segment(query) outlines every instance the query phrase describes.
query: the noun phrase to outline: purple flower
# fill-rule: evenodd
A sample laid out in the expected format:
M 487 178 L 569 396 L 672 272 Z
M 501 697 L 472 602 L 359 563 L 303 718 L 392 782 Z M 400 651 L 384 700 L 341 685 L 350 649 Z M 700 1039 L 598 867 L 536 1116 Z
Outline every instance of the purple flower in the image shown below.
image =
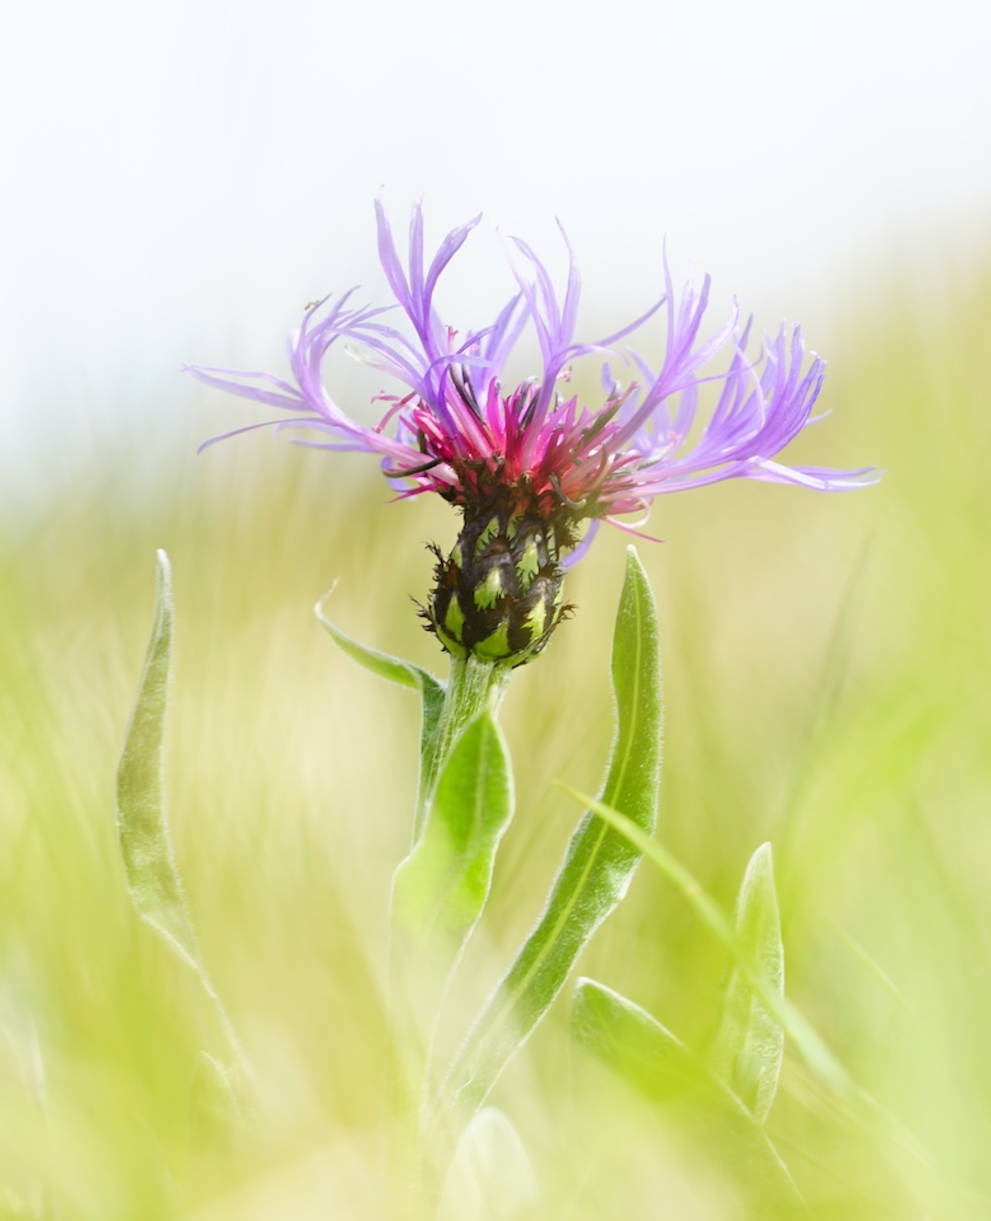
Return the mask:
M 374 307 L 352 305 L 355 290 L 310 306 L 288 348 L 292 382 L 265 374 L 194 366 L 190 371 L 207 384 L 290 412 L 270 425 L 306 427 L 320 436 L 297 443 L 333 450 L 358 450 L 382 455 L 384 472 L 405 497 L 432 490 L 462 508 L 474 548 L 491 543 L 493 520 L 508 555 L 520 521 L 529 544 L 537 539 L 541 562 L 558 572 L 559 555 L 575 547 L 581 523 L 592 522 L 577 559 L 601 519 L 635 532 L 616 515 L 646 514 L 655 496 L 736 477 L 798 485 L 822 491 L 843 491 L 875 482 L 872 468 L 845 470 L 782 464 L 776 457 L 809 423 L 823 383 L 824 362 L 806 353 L 799 327 L 782 327 L 749 356 L 750 322 L 740 324 L 736 308 L 722 327 L 706 339 L 701 334 L 711 281 L 677 292 L 665 257 L 663 295 L 658 303 L 619 331 L 590 343 L 575 340 L 581 281 L 570 247 L 568 281 L 559 295 L 544 265 L 524 241 L 513 239 L 523 269 L 513 268 L 519 289 L 489 326 L 461 334 L 443 323 L 433 303 L 438 281 L 480 218 L 450 231 L 427 265 L 421 209 L 412 209 L 407 260 L 402 261 L 381 205 L 377 204 L 379 257 L 397 305 Z M 324 361 L 339 339 L 356 346 L 403 391 L 378 396 L 390 405 L 377 426 L 362 426 L 335 403 L 324 384 Z M 567 389 L 573 362 L 591 355 L 625 361 L 635 376 L 620 384 L 604 359 L 601 396 L 589 404 Z M 506 360 L 528 325 L 536 333 L 542 359 L 539 373 L 515 386 L 504 381 Z M 658 362 L 627 349 L 622 342 L 659 310 L 665 322 L 666 342 Z M 484 570 L 476 579 L 491 586 L 483 598 L 507 599 L 513 594 Z M 704 420 L 699 417 L 700 387 L 712 382 L 715 403 Z M 402 330 L 386 315 L 398 305 L 409 324 Z M 460 624 L 441 638 L 463 644 Z M 479 611 L 477 581 L 467 601 Z
M 645 510 L 657 495 L 736 477 L 791 483 L 823 491 L 845 490 L 874 482 L 871 468 L 848 470 L 783 465 L 774 458 L 809 422 L 823 382 L 824 362 L 813 354 L 808 366 L 800 328 L 781 327 L 754 358 L 746 355 L 750 325 L 738 326 L 737 310 L 712 338 L 699 338 L 711 282 L 677 293 L 665 258 L 665 292 L 660 302 L 623 329 L 592 344 L 574 341 L 581 281 L 572 255 L 563 299 L 555 290 L 545 266 L 522 240 L 514 239 L 533 277 L 516 272 L 519 289 L 491 325 L 460 338 L 437 314 L 433 300 L 438 281 L 480 217 L 448 233 L 430 264 L 425 266 L 421 210 L 413 208 L 407 266 L 401 260 L 382 208 L 377 204 L 379 255 L 395 299 L 412 325 L 412 337 L 383 319 L 389 309 L 351 306 L 354 291 L 310 306 L 288 349 L 294 384 L 267 374 L 201 367 L 189 369 L 202 382 L 294 413 L 270 424 L 306 426 L 328 437 L 308 444 L 335 450 L 361 450 L 384 455 L 386 474 L 413 494 L 433 490 L 458 505 L 474 505 L 499 488 L 520 486 L 522 496 L 552 511 L 565 505 L 578 518 L 602 518 Z M 403 396 L 381 395 L 392 405 L 376 427 L 362 427 L 333 401 L 324 385 L 323 364 L 334 343 L 344 338 L 366 349 L 373 364 L 406 388 Z M 603 400 L 590 406 L 565 390 L 572 363 L 579 357 L 611 349 L 663 308 L 668 342 L 657 368 L 635 352 L 624 353 L 639 375 L 622 386 L 603 365 Z M 541 373 L 514 387 L 504 385 L 501 371 L 527 323 L 536 331 L 542 358 Z M 696 429 L 699 389 L 705 381 L 719 384 L 718 400 L 703 427 Z M 729 358 L 722 373 L 710 369 L 720 352 Z

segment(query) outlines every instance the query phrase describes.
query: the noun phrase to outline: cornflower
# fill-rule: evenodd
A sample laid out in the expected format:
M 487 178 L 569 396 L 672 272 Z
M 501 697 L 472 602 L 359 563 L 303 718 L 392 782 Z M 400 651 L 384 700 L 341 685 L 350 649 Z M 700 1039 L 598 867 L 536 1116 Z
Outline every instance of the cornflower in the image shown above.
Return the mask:
M 434 492 L 462 510 L 463 526 L 449 554 L 436 549 L 435 588 L 423 613 L 448 652 L 517 666 L 540 651 L 569 609 L 563 602 L 564 571 L 584 553 L 602 520 L 637 534 L 657 496 L 738 477 L 838 492 L 877 482 L 873 468 L 847 470 L 782 464 L 776 457 L 810 422 L 824 379 L 825 363 L 812 352 L 808 361 L 800 327 L 783 325 L 748 357 L 751 326 L 734 306 L 726 323 L 707 339 L 700 336 L 710 293 L 710 277 L 676 292 L 666 254 L 663 261 L 664 293 L 658 302 L 619 331 L 593 342 L 575 341 L 581 278 L 566 235 L 569 267 L 563 294 L 558 293 L 544 264 L 524 241 L 512 238 L 523 267 L 512 265 L 518 289 L 489 326 L 461 335 L 442 321 L 433 302 L 439 281 L 481 217 L 453 229 L 426 263 L 421 208 L 412 208 L 407 259 L 401 258 L 381 202 L 376 203 L 379 257 L 396 304 L 376 307 L 353 304 L 355 290 L 311 304 L 288 346 L 292 382 L 264 373 L 195 366 L 188 370 L 209 385 L 292 413 L 211 438 L 200 449 L 256 427 L 305 427 L 320 435 L 295 442 L 326 450 L 376 453 L 399 498 Z M 337 404 L 327 391 L 323 364 L 340 339 L 363 350 L 367 362 L 403 387 L 402 393 L 376 396 L 389 406 L 377 426 L 363 426 Z M 621 385 L 603 360 L 601 399 L 593 406 L 568 389 L 573 363 L 590 355 L 619 356 L 635 368 L 637 376 Z M 503 369 L 527 326 L 534 330 L 542 359 L 539 373 L 515 385 L 506 382 Z M 620 344 L 661 311 L 667 338 L 659 365 Z M 706 419 L 699 412 L 700 387 L 712 382 L 718 392 Z M 410 324 L 402 330 L 385 316 L 398 307 Z M 722 352 L 724 368 L 712 370 Z

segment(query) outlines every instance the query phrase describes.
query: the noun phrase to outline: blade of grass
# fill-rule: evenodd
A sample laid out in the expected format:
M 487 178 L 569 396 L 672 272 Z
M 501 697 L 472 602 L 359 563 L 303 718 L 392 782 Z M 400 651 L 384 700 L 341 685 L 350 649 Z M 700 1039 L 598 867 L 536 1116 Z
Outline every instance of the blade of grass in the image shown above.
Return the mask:
M 870 972 L 891 996 L 902 1006 L 908 1006 L 908 1002 L 903 994 L 889 974 L 885 970 L 870 954 L 862 944 L 834 920 L 830 919 L 830 923 L 837 936 L 849 950 Z

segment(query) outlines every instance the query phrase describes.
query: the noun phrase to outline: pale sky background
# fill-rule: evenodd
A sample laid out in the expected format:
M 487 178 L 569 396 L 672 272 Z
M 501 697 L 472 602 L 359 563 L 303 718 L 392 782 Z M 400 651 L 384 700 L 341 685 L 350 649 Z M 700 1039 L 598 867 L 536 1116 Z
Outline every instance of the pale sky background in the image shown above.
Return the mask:
M 666 233 L 678 276 L 712 270 L 718 303 L 737 292 L 768 327 L 783 317 L 803 319 L 812 344 L 847 301 L 863 303 L 876 275 L 901 261 L 938 263 L 987 243 L 991 182 L 991 6 L 977 0 L 797 3 L 779 0 L 548 5 L 537 0 L 482 5 L 440 0 L 360 7 L 298 0 L 181 0 L 152 4 L 123 0 L 55 0 L 7 16 L 0 66 L 4 222 L 0 230 L 3 437 L 0 470 L 7 492 L 32 495 L 64 470 L 97 457 L 111 434 L 141 450 L 179 428 L 203 437 L 244 421 L 244 411 L 177 374 L 184 361 L 281 370 L 283 340 L 308 300 L 359 281 L 381 298 L 370 202 L 383 184 L 400 227 L 411 198 L 422 194 L 432 235 L 482 209 L 489 223 L 441 304 L 460 325 L 476 324 L 510 289 L 495 228 L 525 234 L 540 251 L 556 251 L 553 216 L 561 216 L 579 253 L 586 282 L 586 333 L 620 324 L 657 295 L 660 240 Z

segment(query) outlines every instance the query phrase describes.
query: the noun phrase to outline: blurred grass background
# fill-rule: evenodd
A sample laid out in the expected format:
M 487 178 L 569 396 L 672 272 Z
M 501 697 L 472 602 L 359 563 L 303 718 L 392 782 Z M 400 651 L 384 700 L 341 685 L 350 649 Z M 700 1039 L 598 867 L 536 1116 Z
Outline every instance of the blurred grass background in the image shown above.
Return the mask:
M 418 731 L 415 701 L 356 668 L 322 633 L 309 608 L 336 578 L 330 614 L 358 638 L 443 673 L 443 659 L 413 612 L 429 583 L 428 540 L 453 541 L 456 517 L 441 503 L 390 504 L 372 462 L 305 452 L 256 434 L 193 458 L 190 436 L 179 443 L 127 434 L 102 465 L 52 487 L 43 511 L 0 518 L 0 1116 L 0 1216 L 119 1221 L 386 1218 L 379 1196 L 383 1083 L 394 1068 L 393 1039 L 381 1000 L 389 878 L 407 843 Z M 638 545 L 656 591 L 663 626 L 668 718 L 660 835 L 727 907 L 750 853 L 765 838 L 774 842 L 792 996 L 855 1076 L 914 1134 L 921 1156 L 854 1123 L 791 1056 L 769 1127 L 816 1218 L 991 1216 L 991 980 L 989 976 L 991 716 L 986 539 L 991 501 L 986 361 L 991 276 L 976 267 L 874 291 L 836 323 L 824 404 L 835 413 L 794 447 L 796 459 L 888 469 L 880 487 L 835 497 L 740 481 L 659 501 L 650 527 L 668 541 Z M 526 1139 L 542 1188 L 540 1217 L 739 1218 L 799 1214 L 739 1160 L 721 1131 L 633 1099 L 570 1043 L 566 994 L 494 1095 Z M 464 1021 L 534 920 L 578 813 L 552 781 L 595 788 L 611 734 L 607 647 L 627 539 L 607 530 L 568 584 L 578 611 L 541 659 L 516 675 L 502 716 L 516 761 L 519 812 L 501 854 L 487 925 L 463 971 Z M 258 1102 L 233 1128 L 205 1104 L 203 1051 L 224 1052 L 210 1006 L 128 907 L 114 834 L 114 771 L 150 625 L 155 547 L 170 552 L 177 592 L 178 658 L 172 693 L 169 780 L 173 836 L 207 961 L 258 1070 Z M 582 969 L 647 1007 L 689 1044 L 702 1046 L 715 1024 L 726 958 L 669 885 L 642 866 L 629 898 L 583 958 Z M 205 392 L 195 439 L 220 431 L 232 408 Z

